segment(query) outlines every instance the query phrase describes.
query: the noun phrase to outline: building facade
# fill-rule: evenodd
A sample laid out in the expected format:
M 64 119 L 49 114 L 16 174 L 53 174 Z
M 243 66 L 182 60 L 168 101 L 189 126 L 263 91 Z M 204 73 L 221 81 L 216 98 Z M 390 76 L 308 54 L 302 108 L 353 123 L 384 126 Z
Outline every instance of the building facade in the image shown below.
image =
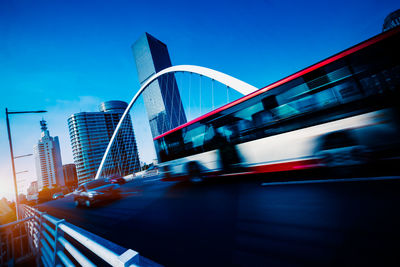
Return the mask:
M 383 31 L 386 31 L 398 26 L 400 26 L 400 9 L 397 10 L 391 13 L 385 18 L 383 26 Z
M 27 190 L 27 199 L 28 201 L 37 200 L 38 198 L 38 182 L 36 181 L 32 181 L 30 185 Z
M 63 166 L 63 172 L 66 186 L 69 187 L 76 187 L 78 183 L 76 168 L 75 164 L 66 164 L 64 165 Z
M 47 128 L 46 121 L 42 120 L 40 123 L 42 132 L 41 133 L 41 137 L 37 145 L 34 146 L 34 153 L 35 161 L 38 183 L 38 190 L 41 191 L 45 187 L 52 188 L 56 186 L 64 186 L 65 184 L 62 168 L 61 152 L 60 151 L 59 140 L 57 136 L 51 137 Z
M 169 74 L 163 81 L 157 80 L 151 83 L 143 93 L 143 97 L 148 117 L 153 138 L 186 122 L 187 121 L 177 84 L 174 74 Z M 168 50 L 166 45 L 149 34 L 145 32 L 132 46 L 133 53 L 137 69 L 138 76 L 140 84 L 143 85 L 148 78 L 164 69 L 172 66 Z
M 78 180 L 78 184 L 93 180 L 96 174 L 109 142 L 120 119 L 128 104 L 122 101 L 108 101 L 103 103 L 99 107 L 100 112 L 82 112 L 71 115 L 68 120 L 69 130 L 73 154 Z M 112 160 L 108 161 L 104 168 L 113 169 L 113 172 L 124 176 L 136 172 L 140 170 L 139 157 L 131 118 L 128 114 L 120 130 L 120 133 L 110 153 Z

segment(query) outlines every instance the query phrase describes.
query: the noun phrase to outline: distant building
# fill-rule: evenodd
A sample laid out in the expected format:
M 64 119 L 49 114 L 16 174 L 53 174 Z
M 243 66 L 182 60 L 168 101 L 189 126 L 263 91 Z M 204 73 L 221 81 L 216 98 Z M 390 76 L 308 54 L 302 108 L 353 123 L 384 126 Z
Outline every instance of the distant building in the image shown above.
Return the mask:
M 63 166 L 63 172 L 66 186 L 71 187 L 75 187 L 78 183 L 77 173 L 75 164 L 66 164 L 64 165 Z
M 13 211 L 12 210 L 10 207 L 8 202 L 6 198 L 2 197 L 4 198 L 0 199 L 0 223 L 1 224 L 5 223 L 1 220 L 2 219 L 1 217 L 6 216 Z
M 161 134 L 182 124 L 186 123 L 186 117 L 177 84 L 174 75 L 170 73 L 169 77 L 165 77 L 165 81 L 161 83 L 158 81 L 153 81 L 143 93 L 143 97 L 148 117 L 153 138 Z M 168 50 L 166 45 L 149 34 L 145 33 L 132 45 L 132 49 L 136 64 L 139 81 L 142 86 L 148 78 L 164 69 L 172 66 Z
M 41 191 L 45 186 L 52 189 L 56 185 L 61 186 L 65 185 L 62 167 L 61 153 L 60 151 L 59 140 L 57 136 L 51 137 L 47 128 L 46 121 L 42 120 L 40 123 L 42 131 L 40 140 L 39 140 L 37 145 L 34 146 L 34 153 L 38 183 L 38 190 Z
M 27 190 L 27 199 L 28 201 L 37 200 L 38 198 L 38 183 L 37 181 L 33 181 L 30 185 Z
M 74 114 L 69 117 L 68 122 L 74 161 L 76 166 L 77 175 L 79 184 L 92 180 L 96 174 L 109 142 L 119 121 L 127 107 L 127 103 L 122 101 L 108 101 L 100 104 L 100 112 L 82 112 Z M 113 149 L 118 151 L 118 153 L 112 153 L 116 151 L 111 151 L 113 157 L 106 167 L 113 168 L 115 173 L 119 173 L 123 176 L 139 171 L 140 169 L 139 157 L 131 118 L 128 114 L 124 123 L 120 129 L 123 137 L 119 139 Z
M 391 29 L 400 25 L 400 9 L 397 10 L 391 13 L 385 18 L 383 26 L 383 31 L 387 31 L 387 30 Z
M 25 195 L 21 193 L 18 195 L 18 201 L 19 203 L 23 203 L 27 201 L 27 199 L 26 195 Z

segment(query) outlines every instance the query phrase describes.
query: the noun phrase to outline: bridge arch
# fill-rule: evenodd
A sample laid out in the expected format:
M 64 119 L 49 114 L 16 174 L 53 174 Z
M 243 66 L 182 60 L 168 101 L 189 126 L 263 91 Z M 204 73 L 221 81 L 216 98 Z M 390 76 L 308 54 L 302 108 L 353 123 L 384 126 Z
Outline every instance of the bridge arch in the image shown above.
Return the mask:
M 134 96 L 128 105 L 121 118 L 111 138 L 101 162 L 96 174 L 95 179 L 98 179 L 100 175 L 108 154 L 112 145 L 125 118 L 130 111 L 133 105 L 142 93 L 151 83 L 163 75 L 170 73 L 181 72 L 185 72 L 198 74 L 209 78 L 219 82 L 227 86 L 244 95 L 246 95 L 255 91 L 259 89 L 255 87 L 231 76 L 215 70 L 199 66 L 191 65 L 177 65 L 165 69 L 153 75 L 142 85 L 138 91 Z

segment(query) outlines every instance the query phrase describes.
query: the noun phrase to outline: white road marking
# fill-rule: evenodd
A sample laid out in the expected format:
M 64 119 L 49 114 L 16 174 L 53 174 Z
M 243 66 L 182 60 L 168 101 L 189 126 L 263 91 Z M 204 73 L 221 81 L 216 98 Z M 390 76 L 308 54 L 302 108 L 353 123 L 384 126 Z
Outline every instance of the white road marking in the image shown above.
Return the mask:
M 265 186 L 284 185 L 301 184 L 325 183 L 346 182 L 368 181 L 387 180 L 396 180 L 400 179 L 400 176 L 390 176 L 386 177 L 374 177 L 366 178 L 346 178 L 336 179 L 316 180 L 311 180 L 297 181 L 277 182 L 269 182 L 263 183 L 260 185 Z

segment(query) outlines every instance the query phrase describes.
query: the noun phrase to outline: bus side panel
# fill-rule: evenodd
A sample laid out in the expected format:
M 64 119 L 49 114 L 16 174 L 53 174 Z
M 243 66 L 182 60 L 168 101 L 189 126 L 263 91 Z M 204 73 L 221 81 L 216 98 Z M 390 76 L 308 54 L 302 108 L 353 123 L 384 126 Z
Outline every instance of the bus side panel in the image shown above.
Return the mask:
M 398 144 L 397 136 L 399 135 L 399 130 L 397 125 L 393 122 L 392 109 L 384 109 L 377 111 L 351 117 L 293 131 L 252 141 L 240 144 L 236 146 L 242 161 L 241 165 L 247 168 L 251 172 L 261 172 L 297 170 L 298 169 L 319 167 L 320 158 L 318 153 L 320 149 L 320 139 L 328 134 L 339 131 L 348 130 L 352 132 L 356 137 L 358 144 L 373 150 L 392 145 Z M 210 173 L 222 171 L 219 156 L 218 149 L 175 160 L 160 164 L 160 166 L 168 166 L 171 176 L 187 176 L 186 164 L 191 161 L 196 161 L 201 165 L 204 173 Z
M 360 145 L 366 146 L 370 149 L 376 149 L 379 147 L 384 147 L 391 143 L 396 142 L 398 131 L 396 126 L 392 122 L 391 109 L 385 109 L 327 123 L 302 129 L 252 141 L 237 145 L 243 160 L 243 166 L 251 167 L 263 165 L 278 164 L 297 161 L 301 164 L 306 161 L 312 159 L 318 160 L 317 155 L 319 143 L 319 139 L 326 134 L 343 130 L 350 130 L 357 135 L 357 139 Z M 290 168 L 295 168 L 297 165 L 286 165 Z M 311 165 L 309 167 L 316 167 Z
M 217 150 L 213 150 L 206 152 L 190 156 L 160 164 L 160 167 L 168 166 L 170 173 L 170 175 L 175 176 L 183 176 L 187 175 L 186 165 L 188 162 L 195 161 L 199 163 L 202 167 L 205 172 L 212 172 L 220 170 L 219 163 L 219 155 Z

